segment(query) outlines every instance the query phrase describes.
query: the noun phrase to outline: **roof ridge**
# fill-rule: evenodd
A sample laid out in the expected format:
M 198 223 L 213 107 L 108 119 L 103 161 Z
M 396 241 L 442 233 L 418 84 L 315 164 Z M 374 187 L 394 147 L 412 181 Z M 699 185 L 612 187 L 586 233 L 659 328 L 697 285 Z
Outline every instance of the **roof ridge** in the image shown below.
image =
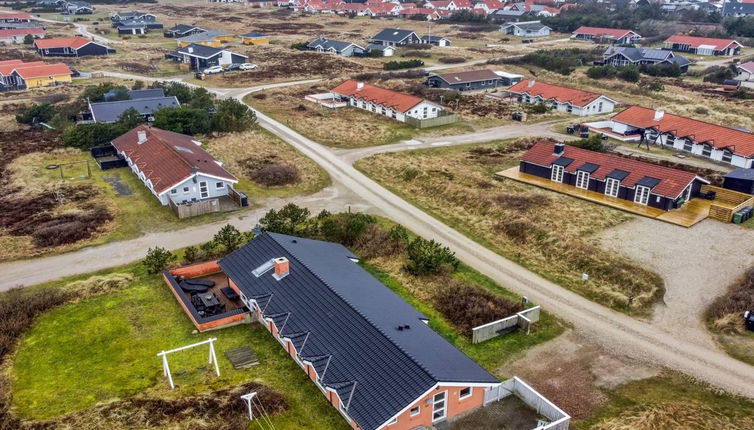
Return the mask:
M 413 362 L 429 376 L 437 382 L 439 379 L 414 357 L 410 354 L 402 347 L 390 336 L 381 329 L 369 318 L 365 315 L 350 302 L 346 299 L 338 292 L 316 272 L 306 264 L 302 262 L 292 253 L 287 250 L 274 236 L 270 235 L 271 239 L 294 259 L 303 266 L 314 276 L 324 284 L 333 293 L 338 297 L 367 322 L 379 333 L 383 336 L 400 351 Z

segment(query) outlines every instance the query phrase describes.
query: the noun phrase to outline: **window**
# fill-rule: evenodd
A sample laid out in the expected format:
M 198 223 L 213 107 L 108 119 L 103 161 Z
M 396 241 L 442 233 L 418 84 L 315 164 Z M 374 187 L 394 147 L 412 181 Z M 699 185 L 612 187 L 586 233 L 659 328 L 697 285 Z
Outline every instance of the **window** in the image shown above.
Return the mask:
M 635 191 L 634 202 L 644 205 L 648 205 L 650 190 L 648 187 L 637 185 Z
M 410 411 L 410 416 L 412 417 L 418 415 L 420 412 L 420 407 L 418 406 L 413 408 Z
M 433 406 L 432 423 L 443 419 L 447 416 L 446 397 L 447 392 L 442 392 L 437 394 L 433 398 Z
M 619 189 L 620 185 L 620 181 L 616 179 L 612 178 L 607 178 L 606 183 L 605 194 L 609 196 L 616 197 L 618 196 Z
M 188 193 L 189 191 L 189 187 L 184 187 L 183 189 L 183 193 Z
M 467 387 L 462 389 L 461 389 L 459 393 L 459 400 L 462 400 L 472 396 L 472 389 L 471 387 Z
M 588 189 L 589 183 L 590 174 L 588 172 L 582 171 L 578 171 L 577 174 L 576 187 L 579 188 L 584 189 Z
M 598 110 L 600 113 L 603 109 L 603 102 L 600 102 L 598 105 Z
M 726 150 L 723 151 L 722 157 L 722 161 L 725 162 L 730 163 L 732 160 L 732 152 L 726 149 Z
M 562 183 L 563 181 L 564 171 L 564 167 L 559 165 L 553 165 L 552 167 L 551 176 L 551 180 L 553 181 Z
M 170 192 L 170 194 L 177 194 L 177 189 L 171 189 Z
M 702 155 L 708 157 L 712 156 L 711 155 L 711 151 L 712 149 L 710 145 L 704 144 L 702 150 Z
M 686 139 L 685 141 L 684 139 L 683 149 L 684 151 L 691 152 L 693 148 L 693 144 L 690 140 Z
M 225 188 L 224 187 L 224 182 L 217 182 L 216 184 L 216 188 L 219 189 Z
M 201 198 L 206 198 L 209 196 L 208 189 L 208 185 L 206 181 L 203 181 L 199 183 L 200 193 Z
M 388 422 L 387 425 L 390 425 L 397 424 L 398 420 L 397 418 L 394 418 Z

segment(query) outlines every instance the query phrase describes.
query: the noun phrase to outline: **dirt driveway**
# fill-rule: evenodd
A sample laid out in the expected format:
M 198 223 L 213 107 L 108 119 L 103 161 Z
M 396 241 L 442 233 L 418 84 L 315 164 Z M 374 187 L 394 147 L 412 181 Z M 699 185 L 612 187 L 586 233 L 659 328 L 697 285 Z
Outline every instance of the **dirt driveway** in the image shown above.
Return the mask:
M 663 277 L 666 283 L 666 292 L 663 302 L 656 307 L 651 320 L 653 325 L 682 339 L 708 347 L 718 348 L 703 324 L 703 313 L 713 299 L 723 294 L 754 262 L 754 231 L 737 226 L 708 219 L 689 229 L 641 217 L 607 231 L 600 237 L 602 246 L 645 264 Z

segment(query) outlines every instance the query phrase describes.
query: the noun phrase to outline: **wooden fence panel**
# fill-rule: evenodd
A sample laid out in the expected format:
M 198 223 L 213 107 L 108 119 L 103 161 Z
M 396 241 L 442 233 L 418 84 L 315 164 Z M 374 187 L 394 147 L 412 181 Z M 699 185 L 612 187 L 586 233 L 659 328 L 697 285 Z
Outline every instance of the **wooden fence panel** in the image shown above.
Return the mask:
M 438 126 L 445 125 L 457 122 L 459 118 L 457 114 L 453 113 L 453 114 L 442 115 L 435 118 L 422 119 L 418 119 L 408 116 L 405 117 L 405 122 L 415 127 L 420 129 L 433 127 Z

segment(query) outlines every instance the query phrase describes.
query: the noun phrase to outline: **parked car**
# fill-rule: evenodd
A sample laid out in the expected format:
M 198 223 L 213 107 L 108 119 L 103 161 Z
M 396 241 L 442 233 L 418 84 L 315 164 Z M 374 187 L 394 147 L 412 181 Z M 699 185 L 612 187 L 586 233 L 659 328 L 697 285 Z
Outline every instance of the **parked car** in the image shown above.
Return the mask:
M 222 73 L 224 70 L 222 66 L 216 65 L 218 66 L 212 66 L 203 70 L 202 73 L 207 74 L 213 74 Z
M 239 69 L 242 70 L 252 70 L 257 68 L 258 67 L 256 64 L 248 63 L 243 63 L 239 65 Z
M 234 63 L 225 67 L 224 71 L 230 71 L 239 70 L 241 65 L 240 63 Z

